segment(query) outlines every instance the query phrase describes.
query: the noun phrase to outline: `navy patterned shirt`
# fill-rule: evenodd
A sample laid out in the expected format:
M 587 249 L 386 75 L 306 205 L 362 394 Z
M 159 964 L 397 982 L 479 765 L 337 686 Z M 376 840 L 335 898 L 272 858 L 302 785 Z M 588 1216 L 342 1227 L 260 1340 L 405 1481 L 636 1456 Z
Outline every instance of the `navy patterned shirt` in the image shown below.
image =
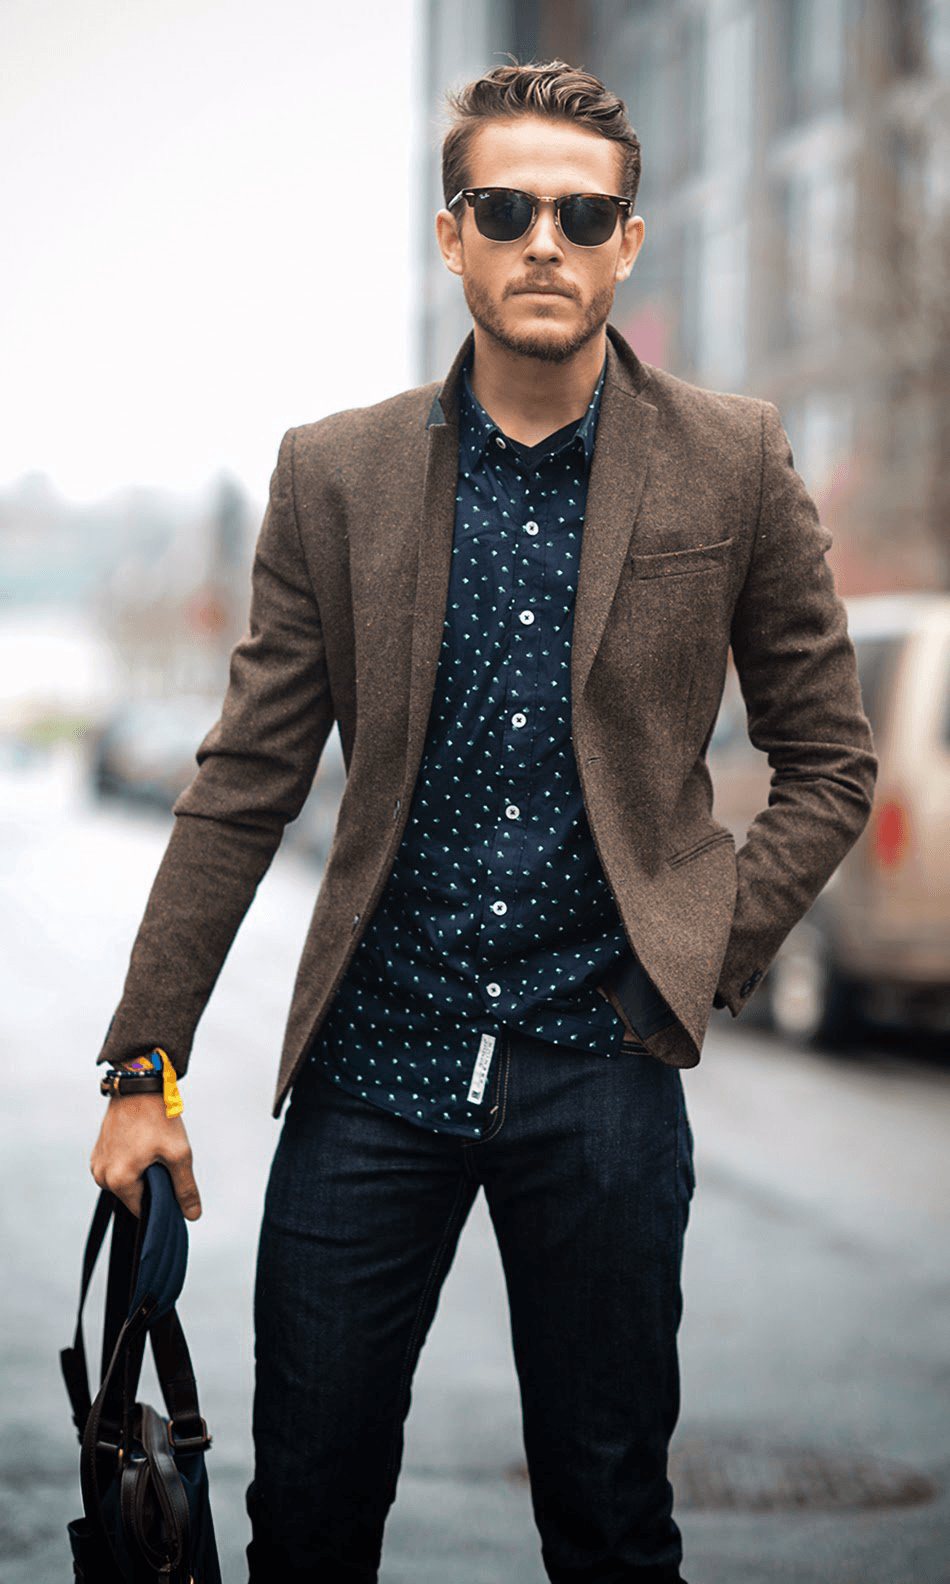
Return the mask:
M 470 1139 L 486 1131 L 491 1060 L 506 1030 L 609 1057 L 621 1049 L 624 1025 L 597 989 L 626 951 L 624 933 L 586 820 L 571 740 L 571 639 L 584 514 L 603 375 L 585 417 L 530 449 L 502 435 L 463 380 L 460 392 L 459 465 L 451 577 L 433 705 L 411 812 L 389 881 L 329 1013 L 313 1056 L 327 1076 L 342 1087 L 421 1126 Z

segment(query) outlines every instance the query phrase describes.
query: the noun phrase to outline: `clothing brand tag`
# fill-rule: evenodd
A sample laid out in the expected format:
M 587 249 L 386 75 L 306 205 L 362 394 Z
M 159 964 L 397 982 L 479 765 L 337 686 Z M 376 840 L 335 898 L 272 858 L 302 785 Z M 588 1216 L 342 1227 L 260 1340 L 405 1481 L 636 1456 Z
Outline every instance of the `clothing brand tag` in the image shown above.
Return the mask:
M 496 1037 L 485 1034 L 481 1038 L 477 1056 L 467 1097 L 468 1103 L 477 1105 L 481 1103 L 496 1041 Z

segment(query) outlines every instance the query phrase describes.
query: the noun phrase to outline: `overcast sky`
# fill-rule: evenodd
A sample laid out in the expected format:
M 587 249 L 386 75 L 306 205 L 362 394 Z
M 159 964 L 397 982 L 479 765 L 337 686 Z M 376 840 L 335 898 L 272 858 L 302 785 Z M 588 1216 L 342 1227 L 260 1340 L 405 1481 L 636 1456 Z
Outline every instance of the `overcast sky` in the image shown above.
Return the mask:
M 192 489 L 225 468 L 263 498 L 280 437 L 286 427 L 402 389 L 412 378 L 413 305 L 409 283 L 415 230 L 420 222 L 412 116 L 421 78 L 414 0 L 113 0 L 0 0 L 0 219 L 4 236 L 0 269 L 0 489 L 29 471 L 46 471 L 66 496 L 88 500 L 130 483 Z

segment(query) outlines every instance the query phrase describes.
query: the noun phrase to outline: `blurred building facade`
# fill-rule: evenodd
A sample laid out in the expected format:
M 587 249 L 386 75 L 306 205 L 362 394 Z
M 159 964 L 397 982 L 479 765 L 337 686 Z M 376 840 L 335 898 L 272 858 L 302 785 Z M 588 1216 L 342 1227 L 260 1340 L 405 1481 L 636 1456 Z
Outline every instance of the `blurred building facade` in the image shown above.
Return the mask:
M 560 56 L 589 66 L 624 98 L 644 146 L 644 175 L 638 208 L 646 220 L 647 240 L 631 282 L 619 293 L 613 317 L 642 358 L 703 385 L 769 397 L 780 405 L 801 470 L 835 536 L 838 577 L 848 592 L 950 583 L 950 0 L 523 0 L 431 0 L 428 36 L 429 100 L 511 53 L 522 59 Z M 432 378 L 444 370 L 468 323 L 458 284 L 443 271 L 427 235 L 424 365 Z M 428 198 L 430 214 L 439 207 L 435 136 Z
M 233 479 L 222 475 L 200 496 L 178 497 L 158 489 L 130 489 L 96 503 L 80 506 L 61 498 L 44 475 L 30 476 L 0 495 L 0 644 L 5 668 L 0 679 L 0 742 L 6 730 L 34 736 L 72 735 L 73 729 L 99 723 L 123 700 L 199 694 L 218 701 L 226 683 L 230 651 L 246 625 L 249 569 L 261 511 Z

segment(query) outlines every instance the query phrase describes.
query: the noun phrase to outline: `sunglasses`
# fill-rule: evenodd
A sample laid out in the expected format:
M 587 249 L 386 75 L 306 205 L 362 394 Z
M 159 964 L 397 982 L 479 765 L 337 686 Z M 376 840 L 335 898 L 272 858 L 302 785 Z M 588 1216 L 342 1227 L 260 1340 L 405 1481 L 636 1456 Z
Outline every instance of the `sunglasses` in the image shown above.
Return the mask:
M 582 248 L 603 245 L 613 234 L 619 216 L 629 217 L 633 207 L 632 200 L 607 194 L 568 194 L 557 198 L 543 197 L 519 190 L 502 187 L 489 187 L 478 189 L 463 189 L 448 203 L 449 212 L 463 199 L 472 209 L 476 226 L 480 234 L 493 241 L 505 243 L 519 239 L 533 228 L 542 204 L 553 204 L 556 224 L 567 241 Z

